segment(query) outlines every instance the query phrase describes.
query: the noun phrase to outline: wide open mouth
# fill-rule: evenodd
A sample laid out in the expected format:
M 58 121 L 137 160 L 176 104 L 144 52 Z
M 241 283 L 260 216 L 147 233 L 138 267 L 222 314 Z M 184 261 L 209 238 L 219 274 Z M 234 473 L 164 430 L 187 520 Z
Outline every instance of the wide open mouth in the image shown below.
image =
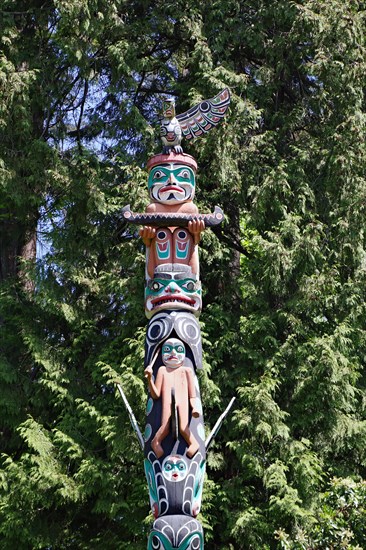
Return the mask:
M 160 305 L 166 304 L 169 303 L 183 303 L 188 304 L 192 306 L 196 304 L 194 299 L 183 296 L 177 296 L 179 295 L 175 296 L 168 296 L 158 297 L 151 300 L 152 307 L 154 308 Z

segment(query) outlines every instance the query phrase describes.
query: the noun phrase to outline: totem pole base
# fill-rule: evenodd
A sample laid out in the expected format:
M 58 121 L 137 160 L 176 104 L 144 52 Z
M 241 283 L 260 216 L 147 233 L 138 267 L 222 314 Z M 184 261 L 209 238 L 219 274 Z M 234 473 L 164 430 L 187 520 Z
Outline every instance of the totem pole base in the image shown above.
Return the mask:
M 169 515 L 155 519 L 148 541 L 148 550 L 170 550 L 174 549 L 187 550 L 203 550 L 204 546 L 203 531 L 201 524 L 194 518 L 182 515 Z

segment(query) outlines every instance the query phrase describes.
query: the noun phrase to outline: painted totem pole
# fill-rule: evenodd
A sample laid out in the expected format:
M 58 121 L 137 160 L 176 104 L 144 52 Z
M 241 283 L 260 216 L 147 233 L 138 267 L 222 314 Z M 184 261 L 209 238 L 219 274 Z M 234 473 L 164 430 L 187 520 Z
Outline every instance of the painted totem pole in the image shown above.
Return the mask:
M 151 509 L 155 519 L 148 541 L 148 550 L 169 549 L 194 550 L 203 549 L 203 528 L 196 518 L 200 509 L 207 449 L 233 402 L 220 417 L 209 437 L 205 439 L 203 416 L 199 385 L 196 373 L 202 366 L 202 351 L 200 329 L 198 320 L 202 307 L 202 295 L 199 268 L 198 247 L 201 233 L 205 228 L 221 223 L 224 214 L 218 206 L 211 214 L 200 214 L 194 201 L 197 165 L 193 157 L 183 152 L 181 145 L 182 134 L 188 139 L 202 135 L 216 125 L 225 114 L 230 102 L 229 90 L 225 89 L 212 99 L 204 101 L 185 113 L 176 116 L 173 100 L 164 100 L 161 128 L 163 152 L 150 158 L 147 164 L 149 193 L 151 201 L 144 213 L 133 213 L 128 206 L 123 209 L 124 219 L 131 223 L 143 225 L 139 232 L 146 247 L 145 313 L 149 320 L 145 344 L 145 376 L 148 388 L 145 431 L 142 435 L 120 385 L 119 389 L 128 410 L 145 456 L 144 463 L 149 492 Z

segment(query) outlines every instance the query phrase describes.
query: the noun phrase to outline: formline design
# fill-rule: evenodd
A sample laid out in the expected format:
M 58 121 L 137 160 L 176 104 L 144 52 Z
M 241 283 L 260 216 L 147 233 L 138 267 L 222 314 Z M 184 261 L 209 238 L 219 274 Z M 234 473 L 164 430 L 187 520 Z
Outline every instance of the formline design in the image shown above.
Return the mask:
M 163 102 L 163 118 L 161 122 L 161 137 L 164 151 L 150 158 L 147 163 L 150 202 L 144 213 L 132 212 L 129 205 L 123 209 L 122 215 L 129 223 L 142 225 L 139 232 L 146 249 L 145 290 L 145 313 L 149 321 L 146 332 L 144 373 L 148 391 L 145 429 L 143 435 L 120 384 L 118 387 L 144 454 L 144 466 L 147 482 L 151 509 L 154 520 L 148 539 L 148 550 L 200 550 L 204 548 L 204 538 L 202 526 L 197 518 L 200 511 L 206 464 L 206 453 L 221 425 L 233 404 L 234 397 L 206 438 L 197 370 L 202 369 L 202 345 L 199 318 L 202 308 L 202 292 L 199 266 L 198 247 L 202 232 L 207 228 L 221 223 L 225 217 L 220 207 L 216 206 L 213 213 L 201 214 L 194 202 L 197 164 L 192 156 L 184 153 L 181 144 L 182 135 L 188 139 L 203 135 L 219 123 L 227 111 L 230 101 L 230 94 L 227 88 L 209 100 L 205 100 L 181 115 L 176 116 L 174 102 L 168 99 Z

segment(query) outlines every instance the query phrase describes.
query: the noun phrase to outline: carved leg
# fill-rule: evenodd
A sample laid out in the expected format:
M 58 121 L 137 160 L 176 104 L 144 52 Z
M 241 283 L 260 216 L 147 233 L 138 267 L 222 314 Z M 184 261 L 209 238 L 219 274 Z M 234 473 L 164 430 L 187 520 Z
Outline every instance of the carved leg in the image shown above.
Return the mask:
M 186 407 L 178 407 L 179 421 L 179 427 L 180 433 L 185 440 L 188 446 L 186 453 L 189 458 L 192 458 L 199 448 L 199 444 L 194 436 L 191 432 L 189 428 L 188 421 L 188 411 Z
M 156 433 L 156 434 L 151 443 L 151 447 L 153 450 L 158 459 L 159 458 L 164 455 L 164 451 L 161 445 L 162 442 L 169 433 L 169 420 L 171 419 L 167 419 L 162 425 Z

